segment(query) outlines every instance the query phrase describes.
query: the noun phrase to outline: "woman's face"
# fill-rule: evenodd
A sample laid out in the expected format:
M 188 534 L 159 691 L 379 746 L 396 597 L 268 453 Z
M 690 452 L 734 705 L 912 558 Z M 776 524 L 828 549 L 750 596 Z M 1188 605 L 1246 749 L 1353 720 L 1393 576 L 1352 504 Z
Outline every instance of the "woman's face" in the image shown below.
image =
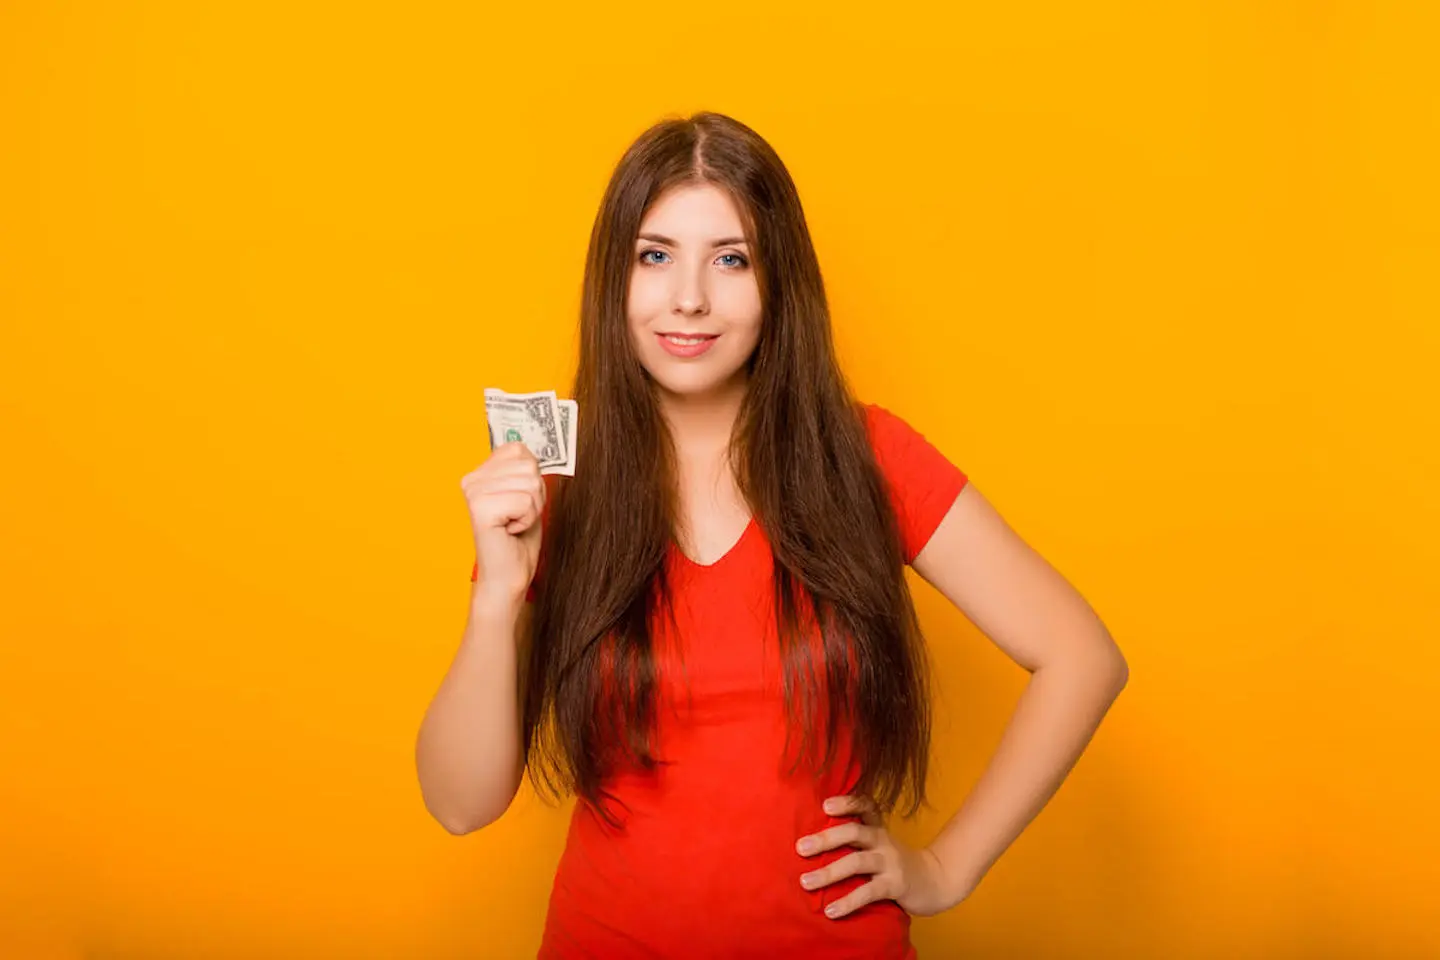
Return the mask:
M 763 315 L 758 281 L 739 212 L 728 193 L 712 184 L 683 184 L 662 193 L 644 214 L 636 241 L 628 294 L 627 313 L 632 340 L 642 365 L 663 391 L 680 396 L 700 396 L 722 391 L 744 381 L 746 365 L 758 342 Z

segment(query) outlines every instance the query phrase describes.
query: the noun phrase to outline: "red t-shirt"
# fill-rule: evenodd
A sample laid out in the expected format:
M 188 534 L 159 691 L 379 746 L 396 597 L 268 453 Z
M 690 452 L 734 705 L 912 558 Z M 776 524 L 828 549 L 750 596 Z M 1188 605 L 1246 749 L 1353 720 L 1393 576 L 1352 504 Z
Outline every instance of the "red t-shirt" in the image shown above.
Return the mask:
M 785 773 L 786 711 L 780 684 L 782 670 L 773 610 L 772 557 L 762 528 L 753 519 L 733 547 L 711 565 L 697 565 L 672 544 L 666 560 L 678 628 L 657 622 L 654 648 L 660 675 L 655 732 L 656 755 L 666 761 L 655 772 L 620 771 L 607 778 L 606 789 L 622 802 L 623 830 L 611 829 L 583 804 L 577 802 L 554 883 L 539 958 L 614 960 L 663 957 L 706 958 L 914 958 L 908 935 L 910 918 L 893 900 L 874 903 L 838 921 L 824 916 L 823 907 L 869 880 L 858 876 L 814 892 L 802 888 L 800 875 L 852 852 L 847 847 L 808 859 L 794 849 L 798 838 L 853 818 L 830 817 L 821 809 L 824 798 L 846 793 L 855 781 L 843 752 L 827 777 Z M 913 562 L 967 481 L 964 473 L 899 417 L 875 405 L 865 407 L 869 435 L 899 519 L 906 563 Z

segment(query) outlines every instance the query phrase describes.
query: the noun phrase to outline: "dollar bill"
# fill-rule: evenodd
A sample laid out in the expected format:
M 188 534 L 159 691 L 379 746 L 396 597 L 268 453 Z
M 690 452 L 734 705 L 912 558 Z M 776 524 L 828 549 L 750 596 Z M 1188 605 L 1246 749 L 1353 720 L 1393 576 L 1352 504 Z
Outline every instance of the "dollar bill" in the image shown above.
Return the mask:
M 557 402 L 562 438 L 565 444 L 567 452 L 567 457 L 565 469 L 558 469 L 554 472 L 573 477 L 576 460 L 576 444 L 578 425 L 578 404 L 572 399 L 561 398 Z
M 492 449 L 506 443 L 518 441 L 525 443 L 537 460 L 542 474 L 574 475 L 578 408 L 573 400 L 557 398 L 555 391 L 514 394 L 495 388 L 486 388 L 484 393 L 490 444 Z

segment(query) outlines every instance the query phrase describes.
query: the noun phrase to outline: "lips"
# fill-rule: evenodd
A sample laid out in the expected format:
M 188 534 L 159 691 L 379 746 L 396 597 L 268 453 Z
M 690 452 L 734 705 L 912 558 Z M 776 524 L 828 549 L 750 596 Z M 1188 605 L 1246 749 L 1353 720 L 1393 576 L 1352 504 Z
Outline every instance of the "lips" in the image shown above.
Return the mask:
M 685 359 L 697 357 L 708 351 L 718 338 L 718 334 L 713 335 L 707 334 L 657 333 L 656 337 L 662 349 L 674 357 Z

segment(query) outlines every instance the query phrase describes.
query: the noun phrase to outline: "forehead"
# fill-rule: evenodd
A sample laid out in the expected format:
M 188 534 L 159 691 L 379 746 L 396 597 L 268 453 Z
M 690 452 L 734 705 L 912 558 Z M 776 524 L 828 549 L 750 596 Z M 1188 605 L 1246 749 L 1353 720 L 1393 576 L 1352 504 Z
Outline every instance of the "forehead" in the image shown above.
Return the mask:
M 640 227 L 641 232 L 657 232 L 683 241 L 687 238 L 706 239 L 719 236 L 744 236 L 744 220 L 730 193 L 712 183 L 677 185 L 667 190 L 654 200 L 643 216 Z

